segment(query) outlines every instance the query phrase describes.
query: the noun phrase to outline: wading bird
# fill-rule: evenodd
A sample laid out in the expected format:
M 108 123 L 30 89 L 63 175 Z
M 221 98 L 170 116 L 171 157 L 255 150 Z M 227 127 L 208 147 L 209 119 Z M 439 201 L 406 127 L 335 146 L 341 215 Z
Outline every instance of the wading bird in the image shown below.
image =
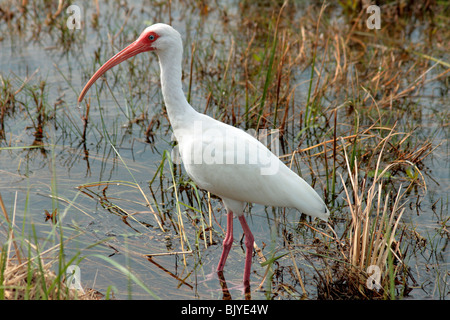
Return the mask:
M 243 281 L 244 286 L 247 290 L 250 285 L 250 276 L 254 238 L 244 216 L 244 207 L 247 202 L 270 206 L 295 208 L 306 214 L 327 221 L 330 213 L 320 197 L 309 184 L 291 170 L 261 142 L 241 129 L 227 125 L 193 109 L 186 99 L 182 89 L 182 54 L 183 50 L 181 35 L 171 26 L 164 24 L 154 24 L 143 31 L 138 39 L 122 50 L 101 66 L 84 87 L 78 99 L 79 103 L 95 81 L 109 69 L 141 52 L 154 51 L 159 59 L 162 92 L 167 112 L 186 172 L 199 187 L 221 197 L 227 211 L 227 229 L 223 244 L 223 250 L 216 270 L 222 272 L 233 241 L 233 214 L 240 220 L 245 237 L 246 254 Z

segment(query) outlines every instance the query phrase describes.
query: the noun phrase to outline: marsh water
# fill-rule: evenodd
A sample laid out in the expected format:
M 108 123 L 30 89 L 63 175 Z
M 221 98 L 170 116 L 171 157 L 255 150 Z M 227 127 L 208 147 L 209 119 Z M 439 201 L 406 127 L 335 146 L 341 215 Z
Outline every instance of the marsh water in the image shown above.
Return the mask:
M 223 299 L 223 291 L 215 270 L 221 252 L 226 220 L 221 201 L 200 190 L 198 202 L 195 192 L 185 192 L 191 185 L 181 166 L 175 166 L 173 178 L 164 153 L 173 149 L 170 125 L 165 114 L 159 83 L 159 67 L 155 54 L 144 53 L 111 70 L 92 87 L 87 97 L 90 106 L 85 134 L 86 103 L 76 104 L 77 96 L 89 78 L 100 65 L 136 38 L 145 27 L 156 22 L 169 22 L 180 31 L 185 42 L 184 73 L 183 83 L 194 108 L 217 118 L 222 115 L 220 99 L 210 99 L 210 91 L 221 91 L 225 95 L 232 91 L 221 79 L 227 68 L 243 68 L 242 61 L 234 61 L 231 48 L 254 18 L 244 16 L 245 1 L 206 2 L 201 5 L 194 1 L 172 1 L 170 6 L 164 2 L 117 1 L 101 2 L 79 1 L 75 3 L 80 9 L 81 29 L 69 29 L 66 23 L 74 14 L 63 9 L 52 21 L 48 16 L 58 11 L 57 3 L 47 8 L 39 1 L 22 12 L 13 1 L 1 5 L 0 51 L 1 101 L 3 110 L 0 143 L 0 194 L 19 234 L 40 244 L 42 252 L 59 242 L 62 232 L 65 261 L 77 255 L 76 262 L 80 268 L 82 286 L 103 292 L 112 292 L 117 299 Z M 450 179 L 448 77 L 424 84 L 412 111 L 403 113 L 397 120 L 419 140 L 431 140 L 432 152 L 422 161 L 426 192 L 421 189 L 411 192 L 402 221 L 409 231 L 410 250 L 407 263 L 415 280 L 409 299 L 449 299 L 448 206 Z M 297 230 L 300 212 L 253 205 L 246 210 L 252 212 L 248 219 L 257 245 L 267 257 L 287 254 L 276 260 L 271 281 L 265 280 L 266 266 L 260 266 L 258 256 L 254 257 L 252 277 L 252 298 L 298 299 L 303 295 L 285 244 L 284 230 L 290 230 L 305 253 L 314 246 L 315 232 L 308 228 Z M 240 226 L 236 223 L 234 245 L 227 262 L 224 274 L 233 299 L 243 299 L 238 287 L 242 278 L 245 255 Z M 307 98 L 311 65 L 306 62 L 294 71 L 296 104 L 301 108 Z M 298 254 L 297 264 L 310 299 L 317 298 L 314 262 Z M 430 79 L 448 69 L 449 57 L 448 53 L 437 57 L 447 65 L 430 61 Z M 306 3 L 294 6 L 295 10 L 287 19 L 298 20 L 320 4 Z M 408 34 L 412 42 L 424 41 L 425 26 L 415 23 Z M 339 24 L 349 23 L 342 8 L 330 7 L 330 19 Z M 62 228 L 56 229 L 45 213 L 56 213 Z M 241 91 L 229 104 L 245 104 L 245 90 Z M 117 265 L 123 266 L 155 295 L 148 292 Z M 211 216 L 212 229 L 199 226 L 198 221 L 208 221 Z M 164 232 L 159 225 L 153 211 L 163 216 Z M 290 134 L 292 140 L 301 129 L 293 123 Z M 325 168 L 319 165 L 313 169 L 322 177 Z M 341 218 L 346 212 L 332 212 L 336 218 Z M 178 213 L 181 217 L 184 230 L 181 234 Z M 277 12 L 276 8 L 264 8 L 264 12 Z M 323 190 L 318 183 L 315 188 L 322 196 Z M 314 180 L 305 169 L 307 182 Z M 345 123 L 345 112 L 339 121 Z

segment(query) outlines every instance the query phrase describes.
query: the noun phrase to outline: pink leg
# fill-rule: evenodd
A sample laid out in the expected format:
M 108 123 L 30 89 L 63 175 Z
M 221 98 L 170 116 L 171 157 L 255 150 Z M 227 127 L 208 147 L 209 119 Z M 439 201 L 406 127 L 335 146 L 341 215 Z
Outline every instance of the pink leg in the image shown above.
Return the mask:
M 223 249 L 219 262 L 217 269 L 218 272 L 223 271 L 224 266 L 233 242 L 233 213 L 232 211 L 228 211 L 227 216 L 227 227 L 226 234 L 225 238 L 223 242 Z
M 244 274 L 243 283 L 244 281 L 244 287 L 249 287 L 250 283 L 250 276 L 252 260 L 253 249 L 254 241 L 254 237 L 248 225 L 244 216 L 242 215 L 243 216 L 239 216 L 239 220 L 242 226 L 245 237 L 246 255 Z

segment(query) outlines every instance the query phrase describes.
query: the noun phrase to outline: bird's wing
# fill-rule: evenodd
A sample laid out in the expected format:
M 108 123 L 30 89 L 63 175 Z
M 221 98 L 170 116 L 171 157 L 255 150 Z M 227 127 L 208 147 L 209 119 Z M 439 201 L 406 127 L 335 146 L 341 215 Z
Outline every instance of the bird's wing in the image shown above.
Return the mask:
M 202 123 L 201 134 L 193 134 L 188 138 L 186 134 L 180 146 L 180 150 L 186 171 L 195 182 L 202 188 L 218 196 L 237 201 L 256 203 L 265 205 L 296 208 L 307 214 L 325 219 L 327 210 L 322 200 L 312 187 L 280 161 L 268 148 L 254 137 L 239 129 L 214 120 L 214 122 Z

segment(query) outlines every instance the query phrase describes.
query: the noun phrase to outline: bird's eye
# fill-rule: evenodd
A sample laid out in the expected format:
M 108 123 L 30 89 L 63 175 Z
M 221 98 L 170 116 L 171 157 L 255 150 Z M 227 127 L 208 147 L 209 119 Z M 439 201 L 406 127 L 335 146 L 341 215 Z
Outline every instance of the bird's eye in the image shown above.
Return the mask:
M 149 35 L 148 38 L 151 42 L 152 41 L 155 39 L 155 36 L 153 35 Z

